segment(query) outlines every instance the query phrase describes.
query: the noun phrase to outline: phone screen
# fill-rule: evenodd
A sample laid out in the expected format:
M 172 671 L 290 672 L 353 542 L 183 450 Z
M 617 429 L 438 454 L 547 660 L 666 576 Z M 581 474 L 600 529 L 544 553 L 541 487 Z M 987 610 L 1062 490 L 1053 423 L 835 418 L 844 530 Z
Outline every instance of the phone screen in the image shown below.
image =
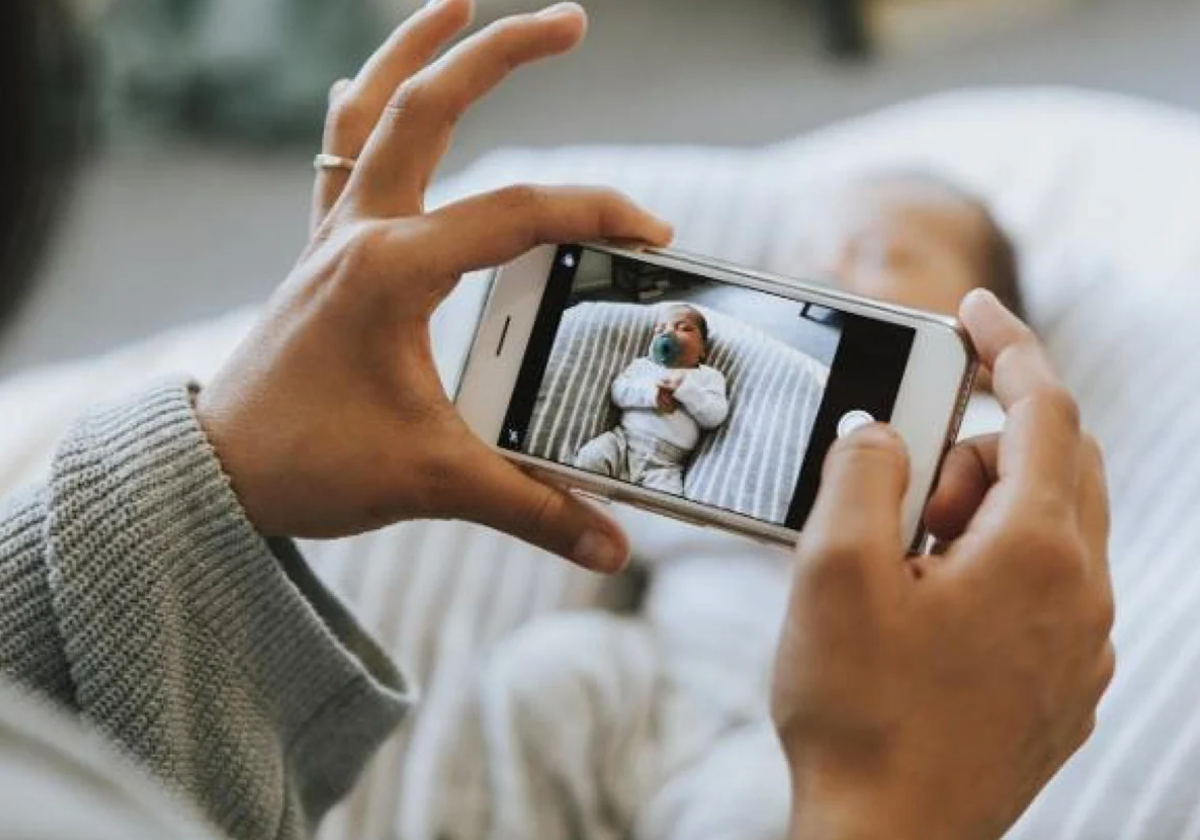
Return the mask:
M 497 444 L 503 448 L 788 528 L 801 529 L 815 498 L 824 456 L 838 434 L 870 419 L 889 422 L 915 337 L 915 329 L 577 245 L 558 247 Z

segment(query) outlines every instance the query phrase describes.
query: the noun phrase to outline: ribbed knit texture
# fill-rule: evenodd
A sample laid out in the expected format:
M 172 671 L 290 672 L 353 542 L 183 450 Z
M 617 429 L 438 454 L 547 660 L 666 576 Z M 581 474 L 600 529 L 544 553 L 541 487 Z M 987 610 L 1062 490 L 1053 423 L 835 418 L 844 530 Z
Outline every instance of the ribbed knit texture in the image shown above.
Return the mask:
M 309 835 L 325 811 L 349 789 L 367 760 L 412 702 L 401 676 L 332 595 L 323 589 L 289 542 L 265 542 L 246 518 L 194 414 L 188 387 L 160 387 L 129 403 L 94 411 L 76 424 L 56 453 L 49 485 L 13 502 L 0 517 L 0 673 L 66 706 L 116 742 L 229 835 L 238 838 L 297 838 Z

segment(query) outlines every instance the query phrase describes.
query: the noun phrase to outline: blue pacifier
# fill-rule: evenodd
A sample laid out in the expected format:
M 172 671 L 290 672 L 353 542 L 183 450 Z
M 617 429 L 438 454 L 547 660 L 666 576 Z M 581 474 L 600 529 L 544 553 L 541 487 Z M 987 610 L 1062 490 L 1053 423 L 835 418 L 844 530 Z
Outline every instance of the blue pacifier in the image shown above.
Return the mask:
M 654 360 L 661 365 L 669 367 L 675 364 L 681 355 L 682 349 L 680 342 L 671 333 L 666 333 L 655 336 L 651 345 L 651 354 Z

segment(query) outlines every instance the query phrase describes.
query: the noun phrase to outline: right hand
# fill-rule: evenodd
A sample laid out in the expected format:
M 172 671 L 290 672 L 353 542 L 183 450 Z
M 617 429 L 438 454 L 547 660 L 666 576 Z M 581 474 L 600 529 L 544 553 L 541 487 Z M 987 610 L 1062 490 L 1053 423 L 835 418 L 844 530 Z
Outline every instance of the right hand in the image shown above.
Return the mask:
M 1115 611 L 1107 565 L 1108 510 L 1103 466 L 1097 443 L 1080 431 L 1077 405 L 1056 377 L 1033 333 L 986 292 L 967 296 L 959 313 L 992 376 L 1008 418 L 1001 436 L 963 444 L 949 455 L 926 519 L 948 549 L 940 556 L 905 559 L 900 511 L 908 477 L 902 441 L 886 426 L 871 426 L 838 442 L 827 457 L 818 499 L 799 543 L 797 573 L 776 664 L 772 709 L 793 776 L 793 837 L 832 840 L 875 837 L 987 840 L 1000 837 L 1092 730 L 1096 707 L 1112 676 L 1116 657 L 1109 636 Z
M 673 394 L 673 390 L 660 384 L 657 389 L 656 399 L 656 403 L 658 411 L 665 414 L 670 414 L 678 409 L 679 404 Z

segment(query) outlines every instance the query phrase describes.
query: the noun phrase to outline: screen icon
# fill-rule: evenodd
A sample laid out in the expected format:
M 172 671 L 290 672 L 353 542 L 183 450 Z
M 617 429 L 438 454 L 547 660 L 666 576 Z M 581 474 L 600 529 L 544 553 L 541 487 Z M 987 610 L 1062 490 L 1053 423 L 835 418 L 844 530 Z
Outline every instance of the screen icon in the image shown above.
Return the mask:
M 573 269 L 576 265 L 576 259 L 575 255 L 571 253 L 568 253 L 563 256 L 561 261 L 564 266 L 569 269 Z
M 509 445 L 515 447 L 519 447 L 520 445 L 521 436 L 519 430 L 512 428 L 506 430 L 507 440 Z

